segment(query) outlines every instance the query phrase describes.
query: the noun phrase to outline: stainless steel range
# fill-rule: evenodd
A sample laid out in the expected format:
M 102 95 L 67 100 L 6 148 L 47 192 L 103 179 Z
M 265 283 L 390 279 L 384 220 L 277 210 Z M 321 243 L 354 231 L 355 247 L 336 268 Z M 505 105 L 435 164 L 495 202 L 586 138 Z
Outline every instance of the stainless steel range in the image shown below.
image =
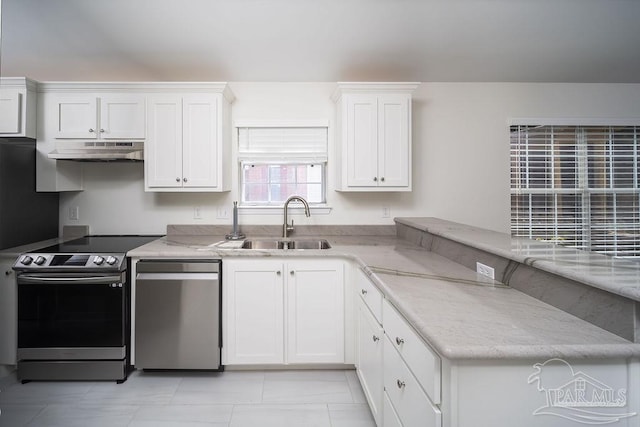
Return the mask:
M 20 255 L 13 268 L 17 273 L 18 301 L 18 378 L 23 382 L 34 380 L 114 380 L 120 383 L 126 380 L 130 367 L 130 277 L 126 252 L 158 238 L 160 236 L 88 236 Z

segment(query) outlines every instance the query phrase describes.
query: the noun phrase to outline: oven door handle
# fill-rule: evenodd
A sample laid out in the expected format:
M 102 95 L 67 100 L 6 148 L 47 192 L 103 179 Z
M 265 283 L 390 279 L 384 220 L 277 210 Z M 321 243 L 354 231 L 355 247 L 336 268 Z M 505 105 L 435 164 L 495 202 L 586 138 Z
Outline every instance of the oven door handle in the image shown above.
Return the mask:
M 75 284 L 80 282 L 88 284 L 102 284 L 121 283 L 122 279 L 120 275 L 106 276 L 88 276 L 80 277 L 76 276 L 72 277 L 58 277 L 36 276 L 32 275 L 28 276 L 22 275 L 18 277 L 18 284 L 30 284 L 53 283 L 61 284 L 64 283 L 71 283 Z

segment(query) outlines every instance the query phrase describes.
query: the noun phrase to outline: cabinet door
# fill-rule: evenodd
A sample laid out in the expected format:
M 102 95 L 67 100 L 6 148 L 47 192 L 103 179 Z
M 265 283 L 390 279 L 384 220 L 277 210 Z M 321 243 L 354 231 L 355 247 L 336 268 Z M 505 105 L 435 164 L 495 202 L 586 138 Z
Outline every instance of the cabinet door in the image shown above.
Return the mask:
M 219 96 L 214 94 L 185 96 L 183 99 L 183 181 L 184 187 L 203 187 L 214 188 L 220 185 L 218 180 L 221 143 L 219 136 L 219 126 L 218 119 L 220 114 Z
M 56 138 L 85 139 L 94 139 L 98 138 L 99 130 L 97 126 L 97 98 L 91 94 L 86 96 L 61 96 L 56 99 Z
M 347 140 L 347 186 L 352 187 L 376 187 L 378 183 L 378 144 L 377 140 L 378 124 L 377 113 L 378 115 L 377 100 L 376 95 L 349 95 L 345 97 Z
M 7 134 L 11 135 L 20 133 L 21 129 L 20 113 L 21 111 L 21 95 L 18 90 L 8 89 L 2 89 L 0 92 L 0 134 Z
M 106 95 L 100 97 L 100 122 L 99 137 L 106 139 L 145 139 L 145 97 L 137 95 L 118 95 L 114 96 Z
M 15 261 L 14 257 L 8 258 L 4 257 L 0 257 L 0 365 L 16 365 L 17 339 L 17 288 L 15 274 L 11 267 Z
M 145 144 L 145 180 L 147 189 L 174 187 L 182 187 L 183 182 L 182 165 L 182 98 L 177 96 L 151 98 L 149 104 L 148 118 L 149 128 L 149 136 Z
M 223 312 L 224 325 L 223 344 L 226 354 L 226 364 L 284 364 L 284 305 L 282 263 L 275 261 L 256 260 L 244 261 L 225 260 L 223 266 L 224 275 L 223 284 L 224 314 Z
M 405 187 L 410 185 L 411 164 L 410 129 L 411 124 L 410 115 L 410 105 L 411 99 L 410 95 L 396 94 L 392 95 L 382 95 L 378 97 L 378 159 L 379 187 Z
M 287 270 L 287 363 L 344 363 L 344 282 L 343 263 L 338 261 L 323 261 L 304 261 L 288 262 Z
M 359 299 L 358 306 L 358 336 L 357 340 L 358 344 L 358 359 L 356 364 L 358 376 L 372 413 L 378 425 L 381 425 L 382 416 L 383 392 L 383 345 L 384 331 L 370 312 L 362 299 Z

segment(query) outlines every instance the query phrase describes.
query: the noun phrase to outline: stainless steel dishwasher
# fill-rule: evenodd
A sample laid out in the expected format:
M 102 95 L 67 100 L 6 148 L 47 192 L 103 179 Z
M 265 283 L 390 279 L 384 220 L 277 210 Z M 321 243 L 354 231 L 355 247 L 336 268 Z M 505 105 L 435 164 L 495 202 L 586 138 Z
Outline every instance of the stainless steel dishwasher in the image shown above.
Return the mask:
M 135 301 L 135 367 L 139 369 L 168 369 L 221 370 L 221 260 L 141 260 L 136 264 Z

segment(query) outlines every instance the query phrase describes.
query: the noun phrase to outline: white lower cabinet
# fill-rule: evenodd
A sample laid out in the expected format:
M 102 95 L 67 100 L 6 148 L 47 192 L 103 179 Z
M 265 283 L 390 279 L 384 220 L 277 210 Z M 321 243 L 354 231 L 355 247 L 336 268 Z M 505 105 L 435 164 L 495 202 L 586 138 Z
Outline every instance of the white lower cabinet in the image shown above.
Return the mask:
M 225 365 L 279 364 L 344 363 L 344 262 L 336 260 L 289 260 L 272 258 L 268 260 L 244 259 L 225 259 L 223 266 L 223 315 L 225 319 L 223 337 L 223 356 Z
M 283 262 L 267 260 L 252 260 L 248 263 L 243 261 L 225 260 L 223 264 L 223 315 L 224 321 L 223 346 L 227 357 L 226 364 L 260 364 L 283 363 L 284 357 L 284 286 L 282 278 Z
M 383 378 L 384 388 L 404 427 L 440 427 L 442 423 L 442 416 L 440 410 L 432 404 L 408 366 L 397 351 L 387 335 L 384 344 L 384 359 Z
M 382 426 L 383 384 L 383 348 L 384 332 L 381 326 L 367 307 L 364 301 L 360 300 L 358 303 L 358 323 L 357 354 L 356 371 L 373 416 L 378 426 Z
M 397 413 L 393 407 L 389 398 L 388 394 L 385 392 L 383 397 L 384 401 L 383 406 L 383 424 L 378 423 L 378 426 L 391 427 L 402 427 L 402 424 L 399 418 Z
M 286 325 L 287 353 L 287 363 L 344 363 L 344 274 L 342 261 L 295 261 L 287 262 L 286 295 L 287 318 Z

